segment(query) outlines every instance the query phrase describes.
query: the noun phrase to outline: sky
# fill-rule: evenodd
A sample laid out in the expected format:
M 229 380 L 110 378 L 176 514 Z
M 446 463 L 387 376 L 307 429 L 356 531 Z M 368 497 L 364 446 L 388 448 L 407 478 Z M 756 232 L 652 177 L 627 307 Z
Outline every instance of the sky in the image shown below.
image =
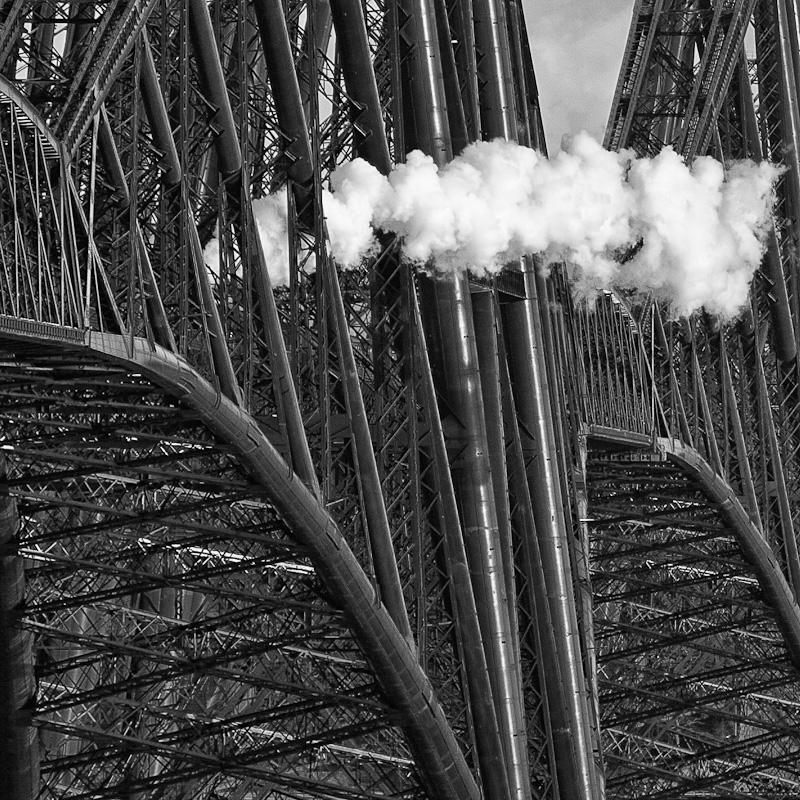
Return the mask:
M 607 120 L 635 0 L 523 0 L 549 152 L 556 152 L 563 135 L 585 130 L 601 141 Z

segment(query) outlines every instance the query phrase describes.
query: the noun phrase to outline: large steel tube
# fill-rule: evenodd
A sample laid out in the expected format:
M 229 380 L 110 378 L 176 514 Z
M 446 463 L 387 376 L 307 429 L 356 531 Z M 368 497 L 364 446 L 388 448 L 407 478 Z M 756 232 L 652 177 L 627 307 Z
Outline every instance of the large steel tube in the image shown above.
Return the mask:
M 356 153 L 374 166 L 383 174 L 388 174 L 392 165 L 385 133 L 381 107 L 367 34 L 362 4 L 357 0 L 331 0 L 330 7 L 337 40 L 339 58 L 347 92 L 353 102 L 351 113 Z
M 188 9 L 189 31 L 202 89 L 209 101 L 217 109 L 211 124 L 216 135 L 215 144 L 219 169 L 224 176 L 232 175 L 241 168 L 242 160 L 237 131 L 221 65 L 219 53 L 206 0 L 188 0 Z
M 555 632 L 551 619 L 547 583 L 536 528 L 521 435 L 515 408 L 508 360 L 503 337 L 498 340 L 501 346 L 500 381 L 504 418 L 511 421 L 507 426 L 507 462 L 509 490 L 514 499 L 514 522 L 521 540 L 517 565 L 523 575 L 527 591 L 527 604 L 535 624 L 528 634 L 532 639 L 532 646 L 539 659 L 541 689 L 546 707 L 545 724 L 550 735 L 549 749 L 552 763 L 556 763 L 556 754 L 569 745 L 570 728 L 566 719 L 564 704 L 560 701 L 562 681 L 559 662 L 556 656 Z M 554 785 L 558 788 L 558 769 L 553 774 Z M 563 796 L 558 792 L 553 796 Z
M 357 475 L 361 491 L 379 596 L 399 630 L 411 647 L 413 640 L 402 590 L 382 488 L 372 443 L 372 438 L 350 336 L 350 332 L 335 267 L 332 259 L 327 259 L 323 267 L 336 336 L 346 405 L 352 436 Z
M 523 274 L 527 301 L 506 306 L 506 318 L 509 367 L 528 474 L 529 488 L 547 589 L 561 683 L 558 695 L 551 700 L 562 704 L 567 729 L 559 738 L 562 745 L 556 753 L 559 782 L 564 796 L 581 800 L 595 800 L 599 795 L 592 757 L 588 695 L 582 670 L 580 636 L 573 590 L 567 527 L 563 508 L 544 354 L 533 259 L 525 258 Z
M 509 437 L 503 406 L 498 320 L 495 293 L 488 290 L 472 293 L 473 319 L 476 331 L 488 332 L 495 331 L 493 336 L 480 336 L 476 338 L 478 360 L 481 377 L 481 388 L 487 428 L 487 438 L 500 540 L 500 550 L 503 561 L 503 572 L 508 602 L 514 653 L 518 653 L 518 632 L 516 606 L 511 599 L 516 597 L 513 554 L 511 538 L 511 516 L 508 473 L 506 458 L 506 444 Z
M 474 728 L 479 731 L 477 751 L 481 780 L 486 798 L 508 798 L 509 791 L 497 717 L 495 710 L 485 651 L 467 555 L 465 550 L 456 498 L 432 374 L 427 345 L 416 294 L 411 292 L 411 319 L 419 347 L 421 383 L 436 470 L 448 573 L 453 586 L 452 597 L 470 703 Z
M 159 344 L 172 351 L 177 351 L 177 347 L 162 300 L 154 272 L 148 255 L 141 228 L 137 222 L 135 232 L 135 245 L 138 255 L 143 284 L 148 320 L 154 340 Z
M 477 59 L 475 44 L 475 28 L 473 12 L 473 0 L 460 0 L 455 4 L 450 6 L 450 12 L 448 16 L 450 31 L 457 71 L 461 86 L 461 99 L 467 130 L 468 141 L 480 140 L 480 116 Z
M 180 182 L 182 171 L 158 77 L 146 30 L 142 30 L 141 84 L 142 98 L 156 148 L 162 152 L 163 158 L 161 165 L 164 170 L 164 181 L 169 185 L 174 185 Z
M 312 108 L 312 96 L 317 92 L 317 87 L 313 85 L 312 63 L 320 54 L 327 55 L 330 44 L 333 24 L 331 6 L 328 0 L 315 0 L 308 7 L 308 16 L 303 36 L 301 61 L 298 65 L 297 71 L 304 111 L 307 120 L 311 120 Z
M 399 0 L 398 5 L 409 19 L 407 24 L 414 46 L 403 60 L 410 68 L 410 84 L 411 106 L 407 112 L 413 119 L 407 121 L 413 130 L 407 137 L 406 145 L 409 150 L 418 148 L 433 158 L 437 165 L 442 166 L 450 160 L 453 154 L 439 44 L 433 0 Z
M 452 275 L 432 282 L 431 289 L 441 347 L 441 356 L 439 390 L 458 424 L 458 432 L 450 435 L 451 473 L 458 500 L 466 551 L 468 558 L 505 757 L 511 797 L 525 797 L 531 783 L 528 776 L 521 777 L 524 766 L 520 757 L 520 726 L 517 714 L 520 704 L 517 693 L 515 654 L 511 651 L 515 636 L 511 633 L 500 536 L 489 452 L 489 443 L 468 280 L 465 275 Z
M 513 74 L 511 68 L 507 25 L 504 5 L 496 0 L 473 0 L 473 10 L 475 25 L 476 48 L 483 56 L 478 63 L 482 133 L 485 138 L 501 137 L 508 140 L 516 140 L 516 115 L 514 105 Z
M 35 692 L 30 634 L 19 628 L 18 621 L 25 598 L 25 584 L 23 561 L 17 550 L 18 520 L 16 502 L 7 493 L 7 487 L 5 493 L 0 494 L 0 756 L 2 763 L 0 770 L 0 796 L 9 800 L 32 800 L 38 795 L 39 751 L 36 729 L 30 725 L 30 710 Z M 0 457 L 0 482 L 7 478 L 5 458 Z
M 470 141 L 463 102 L 460 77 L 457 70 L 457 65 L 453 49 L 452 38 L 445 0 L 433 0 L 436 16 L 439 45 L 442 61 L 442 74 L 447 106 L 451 140 L 454 154 L 460 153 Z
M 481 291 L 471 296 L 482 397 L 497 528 L 490 559 L 498 561 L 493 571 L 502 582 L 505 598 L 501 605 L 502 616 L 498 621 L 501 630 L 507 630 L 509 639 L 502 641 L 499 647 L 507 656 L 503 668 L 508 670 L 497 683 L 495 694 L 498 700 L 508 704 L 507 720 L 510 730 L 505 735 L 504 746 L 513 796 L 521 798 L 529 797 L 529 770 L 521 673 L 519 658 L 519 633 L 512 539 L 505 424 L 501 391 L 501 369 L 499 347 L 499 333 L 495 294 L 489 291 Z
M 511 631 L 493 483 L 488 453 L 489 448 L 469 284 L 466 274 L 451 274 L 422 283 L 428 300 L 426 324 L 434 328 L 442 362 L 437 365 L 438 389 L 457 423 L 458 432 L 449 437 L 451 460 L 450 471 L 454 486 L 502 745 L 506 775 L 494 782 L 507 782 L 509 798 L 524 798 L 530 790 L 530 780 L 519 752 L 526 750 L 518 735 L 525 725 L 517 717 L 521 706 L 515 674 L 514 636 Z M 416 144 L 433 157 L 438 166 L 444 166 L 452 155 L 436 20 L 431 0 L 414 0 L 414 77 L 412 84 Z M 475 728 L 476 746 L 491 749 L 495 745 L 487 740 L 493 733 Z
M 772 341 L 777 357 L 784 362 L 791 362 L 796 358 L 797 350 L 786 284 L 779 247 L 774 227 L 768 232 L 767 249 L 763 259 L 762 268 L 772 287 L 768 293 L 768 303 L 773 335 Z
M 548 355 L 544 346 L 543 318 L 537 288 L 537 276 L 529 258 L 524 273 L 526 296 L 511 313 L 508 339 L 509 365 L 521 426 L 536 433 L 539 458 L 528 459 L 531 500 L 534 504 L 537 536 L 544 538 L 539 544 L 540 555 L 550 566 L 544 576 L 548 594 L 557 607 L 551 609 L 556 641 L 556 663 L 546 664 L 547 671 L 560 673 L 560 679 L 549 687 L 548 698 L 556 719 L 564 723 L 571 733 L 566 737 L 559 730 L 555 743 L 559 782 L 568 795 L 581 800 L 599 797 L 598 784 L 592 757 L 588 695 L 582 671 L 581 637 L 572 585 L 567 526 L 562 501 L 561 482 L 565 476 L 559 464 L 556 432 L 547 381 Z M 484 136 L 517 141 L 517 129 L 509 42 L 504 9 L 492 0 L 475 0 L 476 44 L 485 55 L 478 68 L 482 71 L 481 116 Z M 494 334 L 484 326 L 476 332 L 481 340 Z M 520 399 L 526 392 L 533 401 Z
M 294 59 L 287 29 L 283 5 L 279 0 L 253 0 L 270 85 L 281 130 L 289 138 L 285 149 L 289 157 L 286 173 L 289 178 L 297 183 L 304 184 L 310 183 L 313 177 L 313 167 L 311 147 Z
M 761 353 L 763 345 L 756 329 L 754 355 L 756 370 L 756 389 L 759 412 L 762 418 L 762 428 L 766 434 L 768 450 L 771 463 L 776 496 L 777 496 L 781 532 L 789 581 L 796 600 L 800 601 L 800 556 L 795 535 L 791 503 L 783 464 L 783 460 L 772 411 L 772 404 L 767 385 Z
M 780 58 L 783 137 L 783 159 L 788 169 L 788 173 L 783 180 L 789 184 L 794 222 L 793 230 L 796 243 L 800 239 L 800 100 L 798 96 L 797 80 L 800 73 L 796 73 L 792 51 L 792 35 L 797 36 L 795 22 L 789 16 L 785 0 L 775 0 L 777 15 L 777 35 Z

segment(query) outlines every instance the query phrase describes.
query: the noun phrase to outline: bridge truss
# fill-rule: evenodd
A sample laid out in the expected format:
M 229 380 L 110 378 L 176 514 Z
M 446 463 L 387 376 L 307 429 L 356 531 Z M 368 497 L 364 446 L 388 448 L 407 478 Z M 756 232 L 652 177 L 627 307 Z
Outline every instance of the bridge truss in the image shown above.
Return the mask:
M 773 231 L 745 313 L 728 325 L 701 313 L 675 321 L 657 299 L 608 292 L 591 309 L 575 304 L 562 268 L 545 275 L 531 256 L 491 279 L 430 276 L 400 260 L 399 243 L 387 235 L 362 269 L 342 272 L 329 256 L 320 198 L 335 167 L 359 155 L 384 173 L 416 148 L 443 165 L 471 141 L 499 137 L 545 149 L 525 19 L 518 0 L 65 0 L 1 0 L 0 21 L 0 735 L 2 796 L 16 800 L 78 798 L 435 798 L 503 800 L 634 798 L 796 798 L 800 792 L 800 560 L 797 547 L 800 427 L 797 261 L 800 205 L 800 24 L 795 0 L 637 0 L 607 132 L 607 146 L 651 154 L 670 144 L 686 157 L 767 158 L 783 164 Z M 275 285 L 256 227 L 254 206 L 276 191 L 286 204 L 291 269 L 286 285 Z M 203 252 L 216 236 L 219 265 L 207 269 Z

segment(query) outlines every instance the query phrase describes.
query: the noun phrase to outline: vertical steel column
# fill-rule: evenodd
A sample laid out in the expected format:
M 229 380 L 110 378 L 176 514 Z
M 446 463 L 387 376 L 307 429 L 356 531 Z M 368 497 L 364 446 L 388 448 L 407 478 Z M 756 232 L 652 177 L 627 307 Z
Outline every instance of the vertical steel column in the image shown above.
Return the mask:
M 524 798 L 529 790 L 529 778 L 523 764 L 519 763 L 518 753 L 526 749 L 518 742 L 520 731 L 517 710 L 521 704 L 514 676 L 516 669 L 508 611 L 486 423 L 469 284 L 466 275 L 449 274 L 427 284 L 435 318 L 427 321 L 436 328 L 442 351 L 439 390 L 458 424 L 458 434 L 451 439 L 451 474 L 456 494 L 468 561 L 505 760 L 506 781 L 510 784 L 508 797 Z M 413 21 L 412 97 L 414 101 L 414 139 L 442 167 L 451 158 L 452 149 L 435 14 L 431 0 L 415 0 L 410 16 Z M 493 734 L 475 729 L 480 748 L 492 748 L 486 738 Z
M 470 708 L 476 733 L 476 747 L 481 778 L 485 799 L 508 797 L 509 791 L 497 717 L 494 706 L 486 656 L 469 564 L 462 535 L 457 503 L 437 401 L 427 346 L 416 294 L 411 290 L 411 324 L 416 333 L 419 349 L 422 390 L 436 469 L 448 574 L 452 583 L 452 596 L 469 697 Z
M 507 305 L 506 313 L 509 365 L 523 448 L 526 452 L 529 485 L 554 631 L 559 680 L 550 699 L 561 704 L 566 731 L 559 731 L 556 753 L 559 781 L 563 797 L 578 800 L 593 800 L 599 796 L 596 776 L 591 757 L 589 702 L 582 667 L 580 637 L 572 579 L 567 527 L 563 508 L 545 358 L 533 259 L 527 256 L 522 262 L 527 301 Z
M 473 0 L 459 0 L 448 17 L 451 38 L 458 76 L 461 84 L 461 95 L 468 140 L 473 141 L 480 138 L 480 118 L 477 58 L 475 43 L 475 29 L 473 9 Z
M 559 677 L 548 689 L 548 702 L 562 708 L 554 716 L 566 723 L 571 732 L 570 738 L 558 735 L 555 747 L 561 789 L 567 797 L 583 800 L 600 797 L 596 772 L 591 757 L 592 745 L 588 698 L 582 667 L 579 625 L 572 584 L 568 531 L 564 511 L 561 483 L 565 477 L 560 466 L 559 454 L 547 378 L 549 354 L 544 350 L 544 339 L 552 340 L 549 330 L 544 330 L 548 320 L 543 311 L 547 298 L 538 296 L 537 281 L 543 286 L 543 279 L 537 276 L 531 258 L 524 261 L 525 300 L 510 305 L 508 347 L 510 377 L 516 389 L 517 418 L 529 435 L 535 431 L 535 457 L 528 459 L 530 490 L 541 557 L 548 566 L 544 575 L 550 600 Z M 516 141 L 518 137 L 509 41 L 504 7 L 495 0 L 475 0 L 477 48 L 484 54 L 478 68 L 482 78 L 481 113 L 484 136 Z M 477 332 L 481 339 L 489 335 L 488 329 Z M 547 672 L 554 673 L 556 664 L 549 664 Z M 519 74 L 516 79 L 523 82 L 526 76 Z
M 480 91 L 481 125 L 484 138 L 502 137 L 507 140 L 516 141 L 517 137 L 513 82 L 505 9 L 504 5 L 496 0 L 472 0 L 475 25 L 476 48 L 479 54 L 477 65 Z
M 105 167 L 113 183 L 121 208 L 129 207 L 131 201 L 127 182 L 105 108 L 101 106 L 98 133 L 98 144 Z
M 270 85 L 281 130 L 289 138 L 285 148 L 289 156 L 286 173 L 291 180 L 301 184 L 311 182 L 313 175 L 313 168 L 311 148 L 300 89 L 282 3 L 278 0 L 253 0 Z
M 473 0 L 472 8 L 474 16 L 481 133 L 486 138 L 500 137 L 512 141 L 517 141 L 517 117 L 514 102 L 515 98 L 505 6 L 495 0 Z M 529 766 L 521 680 L 518 663 L 519 654 L 517 633 L 512 631 L 509 665 L 517 668 L 505 677 L 503 700 L 508 703 L 508 723 L 512 738 L 504 742 L 512 794 L 518 798 L 530 798 Z M 504 444 L 505 439 L 501 403 L 491 403 L 493 391 L 484 389 L 484 397 L 491 402 L 485 403 L 484 416 L 492 459 L 493 479 L 502 481 L 503 494 L 507 492 L 507 469 Z M 496 351 L 499 331 L 494 302 L 478 313 L 475 319 L 476 337 L 484 354 L 483 366 L 492 350 Z M 516 608 L 517 596 L 512 574 L 504 577 L 507 590 L 505 618 L 509 627 L 517 618 Z M 505 513 L 508 504 L 502 498 L 497 505 L 499 538 L 510 537 L 510 514 Z M 489 370 L 486 379 L 499 382 L 499 373 Z M 500 487 L 495 487 L 496 496 Z
M 749 455 L 736 396 L 733 383 L 724 340 L 724 334 L 720 330 L 720 357 L 722 376 L 722 387 L 730 410 L 729 414 L 735 445 L 744 499 L 744 505 L 748 512 L 751 520 L 758 529 L 763 532 L 763 527 L 760 515 L 756 492 L 749 460 Z
M 501 353 L 496 294 L 488 289 L 471 294 L 475 330 L 487 335 L 477 336 L 477 350 L 481 379 L 481 388 L 487 422 L 487 432 L 493 485 L 500 537 L 500 545 L 513 642 L 513 652 L 518 653 L 518 633 L 516 606 L 512 599 L 516 596 L 513 555 L 511 537 L 511 518 L 508 470 L 506 460 L 506 443 L 509 437 L 504 420 L 501 375 Z M 491 419 L 497 424 L 488 424 Z
M 408 19 L 400 33 L 400 39 L 410 38 L 412 43 L 411 52 L 404 62 L 410 66 L 409 78 L 413 120 L 405 120 L 413 125 L 413 140 L 406 143 L 409 150 L 417 147 L 432 157 L 438 166 L 442 166 L 452 159 L 453 154 L 439 42 L 433 0 L 411 0 L 403 10 Z
M 147 321 L 154 340 L 161 345 L 173 352 L 177 352 L 177 345 L 173 335 L 146 247 L 141 228 L 137 221 L 135 229 L 135 245 L 138 255 L 143 284 L 143 291 L 145 295 L 145 306 L 147 314 Z
M 160 166 L 164 169 L 164 181 L 169 185 L 174 185 L 180 182 L 182 171 L 169 120 L 168 114 L 161 90 L 152 52 L 146 30 L 142 30 L 142 41 L 141 75 L 142 87 L 142 97 L 155 145 L 163 154 Z
M 252 232 L 255 257 L 250 269 L 261 311 L 261 321 L 264 326 L 269 344 L 273 382 L 279 412 L 286 427 L 291 467 L 318 499 L 323 497 L 311 457 L 304 424 L 299 406 L 295 384 L 291 369 L 263 248 L 252 213 L 252 207 L 249 201 L 243 205 L 242 213 L 248 215 L 247 225 L 243 219 L 239 228 Z M 242 252 L 249 252 L 249 248 L 242 248 Z
M 780 444 L 775 425 L 762 357 L 763 343 L 757 327 L 754 332 L 754 345 L 753 350 L 756 369 L 756 388 L 759 413 L 768 438 L 768 451 L 770 459 L 778 504 L 781 532 L 785 553 L 787 577 L 796 600 L 800 600 L 800 556 L 795 535 L 791 504 L 784 470 Z
M 195 280 L 204 316 L 204 324 L 207 334 L 208 346 L 218 387 L 223 394 L 238 404 L 242 403 L 242 394 L 238 384 L 227 345 L 225 331 L 222 325 L 218 306 L 211 287 L 206 266 L 203 259 L 202 248 L 195 221 L 195 215 L 187 196 L 187 230 L 190 256 L 194 269 Z M 187 195 L 185 186 L 182 191 Z
M 539 679 L 545 710 L 544 723 L 548 736 L 548 756 L 552 765 L 556 764 L 557 741 L 567 730 L 560 703 L 550 701 L 549 696 L 552 691 L 558 699 L 558 688 L 561 682 L 558 661 L 556 657 L 555 633 L 551 620 L 545 576 L 533 512 L 521 435 L 516 412 L 504 337 L 500 334 L 498 341 L 500 352 L 500 383 L 504 419 L 510 421 L 506 428 L 507 440 L 506 457 L 509 489 L 514 498 L 513 519 L 519 540 L 518 567 L 525 579 L 527 603 L 532 624 L 527 634 L 532 651 L 537 654 Z M 556 798 L 561 796 L 558 790 L 558 772 L 554 767 L 551 774 Z
M 516 712 L 519 707 L 515 686 L 516 662 L 510 647 L 515 638 L 511 634 L 494 488 L 489 453 L 489 444 L 469 286 L 466 275 L 453 275 L 433 281 L 431 288 L 442 349 L 442 358 L 439 388 L 457 424 L 457 432 L 450 436 L 451 473 L 459 504 L 459 510 L 498 719 L 512 797 L 524 797 L 530 778 L 520 779 L 521 766 L 517 759 L 519 729 Z
M 508 670 L 496 684 L 495 692 L 496 700 L 507 704 L 505 711 L 511 735 L 504 731 L 504 746 L 512 796 L 519 798 L 530 798 L 530 781 L 520 659 L 516 585 L 514 578 L 514 562 L 511 544 L 512 539 L 508 473 L 506 454 L 506 439 L 501 392 L 501 367 L 499 357 L 499 329 L 494 291 L 475 292 L 471 297 L 483 407 L 496 520 L 496 529 L 491 554 L 497 579 L 501 581 L 504 595 L 498 611 L 502 616 L 497 622 L 499 630 L 508 630 L 499 647 L 506 654 L 503 669 Z

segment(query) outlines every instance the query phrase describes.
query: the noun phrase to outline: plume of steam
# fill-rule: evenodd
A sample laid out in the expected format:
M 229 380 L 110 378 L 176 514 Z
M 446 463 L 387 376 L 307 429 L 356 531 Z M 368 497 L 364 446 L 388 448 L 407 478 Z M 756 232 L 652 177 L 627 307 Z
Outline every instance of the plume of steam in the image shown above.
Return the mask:
M 688 168 L 669 147 L 652 159 L 607 151 L 585 133 L 566 141 L 561 152 L 549 160 L 533 150 L 503 141 L 477 142 L 439 171 L 430 158 L 415 151 L 387 177 L 359 159 L 340 167 L 332 176 L 331 191 L 323 197 L 332 255 L 344 267 L 355 267 L 374 245 L 373 229 L 381 229 L 402 236 L 404 256 L 439 271 L 493 272 L 526 253 L 543 253 L 546 261 L 567 261 L 579 291 L 586 293 L 621 285 L 652 291 L 670 300 L 676 313 L 684 315 L 702 306 L 721 316 L 733 316 L 747 300 L 749 282 L 760 261 L 773 200 L 772 187 L 780 171 L 773 164 L 744 161 L 731 165 L 726 176 L 721 164 L 710 157 L 699 158 Z M 615 259 L 615 254 L 639 246 L 633 258 Z
M 273 286 L 283 286 L 289 283 L 288 211 L 286 190 L 285 186 L 277 191 L 264 197 L 252 201 L 253 212 L 260 238 L 269 275 Z M 220 248 L 218 234 L 209 240 L 203 252 L 204 261 L 211 273 L 218 276 L 220 271 Z
M 440 272 L 469 270 L 479 274 L 492 273 L 525 254 L 542 253 L 546 262 L 566 261 L 578 294 L 588 295 L 620 285 L 655 293 L 671 301 L 675 314 L 687 314 L 701 307 L 726 318 L 735 315 L 746 302 L 750 280 L 761 259 L 779 168 L 768 163 L 736 162 L 727 169 L 710 157 L 699 158 L 688 168 L 669 147 L 653 158 L 637 158 L 629 152 L 610 153 L 585 133 L 564 141 L 561 152 L 549 160 L 534 150 L 501 140 L 474 143 L 441 170 L 423 153 L 413 152 L 386 177 L 360 158 L 341 166 L 331 177 L 331 190 L 322 193 L 331 254 L 343 268 L 357 268 L 376 246 L 374 233 L 378 229 L 401 236 L 405 258 Z M 286 188 L 252 203 L 273 287 L 290 282 Z M 219 243 L 214 237 L 203 253 L 213 273 L 219 272 Z

